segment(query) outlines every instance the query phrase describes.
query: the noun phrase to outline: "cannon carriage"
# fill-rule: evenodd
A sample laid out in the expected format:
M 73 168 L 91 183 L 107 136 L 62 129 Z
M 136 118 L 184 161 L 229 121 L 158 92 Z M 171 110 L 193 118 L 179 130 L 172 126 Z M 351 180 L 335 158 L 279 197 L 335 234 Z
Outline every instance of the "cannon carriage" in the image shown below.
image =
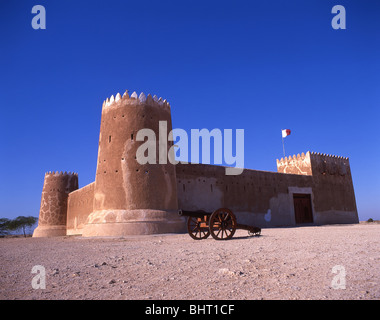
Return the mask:
M 188 217 L 187 224 L 187 229 L 190 236 L 195 240 L 200 240 L 208 238 L 211 235 L 216 240 L 228 240 L 232 238 L 237 229 L 247 230 L 250 236 L 256 235 L 257 236 L 261 234 L 261 228 L 237 223 L 235 214 L 229 208 L 219 208 L 213 212 L 197 211 L 189 211 L 179 210 L 179 215 Z

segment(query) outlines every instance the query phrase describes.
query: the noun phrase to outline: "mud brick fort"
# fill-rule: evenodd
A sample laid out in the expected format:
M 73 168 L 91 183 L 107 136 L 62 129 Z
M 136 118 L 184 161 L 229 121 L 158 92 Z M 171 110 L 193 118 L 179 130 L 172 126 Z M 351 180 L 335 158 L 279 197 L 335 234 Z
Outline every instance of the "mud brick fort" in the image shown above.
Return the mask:
M 151 128 L 158 137 L 159 121 L 167 121 L 168 131 L 172 131 L 171 110 L 169 103 L 165 100 L 142 93 L 138 96 L 135 91 L 130 97 L 127 92 L 122 96 L 118 94 L 103 102 L 102 110 L 97 164 L 95 181 L 78 190 L 78 174 L 68 172 L 46 172 L 44 180 L 38 226 L 34 232 L 33 237 L 43 237 L 69 235 L 96 236 L 115 236 L 186 232 L 186 219 L 178 215 L 178 209 L 193 211 L 202 210 L 208 212 L 224 207 L 231 209 L 240 223 L 255 225 L 262 228 L 279 226 L 316 225 L 339 223 L 358 223 L 358 216 L 349 161 L 347 158 L 311 152 L 304 153 L 277 160 L 277 172 L 271 172 L 246 169 L 239 175 L 225 175 L 225 167 L 215 165 L 197 164 L 139 164 L 136 160 L 136 151 L 143 142 L 136 141 L 135 136 L 140 129 Z

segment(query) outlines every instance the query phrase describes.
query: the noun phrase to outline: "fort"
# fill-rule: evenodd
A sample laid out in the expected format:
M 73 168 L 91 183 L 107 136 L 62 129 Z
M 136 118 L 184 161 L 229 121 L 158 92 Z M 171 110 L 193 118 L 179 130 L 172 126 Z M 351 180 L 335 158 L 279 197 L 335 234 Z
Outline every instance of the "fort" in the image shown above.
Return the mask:
M 45 237 L 69 235 L 96 236 L 119 236 L 186 232 L 186 220 L 177 214 L 179 209 L 194 211 L 200 210 L 211 212 L 219 208 L 226 207 L 234 212 L 239 223 L 255 225 L 262 228 L 268 227 L 354 223 L 358 223 L 358 216 L 350 166 L 348 158 L 309 152 L 283 158 L 277 161 L 277 172 L 262 171 L 246 169 L 239 175 L 226 175 L 224 166 L 204 164 L 139 163 L 136 159 L 136 152 L 143 142 L 135 140 L 138 130 L 145 128 L 150 129 L 159 137 L 159 121 L 166 121 L 168 132 L 172 131 L 171 108 L 168 102 L 156 96 L 125 92 L 123 96 L 118 94 L 103 102 L 101 118 L 97 164 L 95 181 L 79 189 L 77 173 L 66 172 L 46 172 L 44 180 L 38 226 L 34 232 L 33 237 Z M 167 144 L 168 152 L 173 152 L 173 141 Z
M 235 167 L 226 167 L 226 174 L 240 174 L 244 169 L 244 129 L 236 129 L 236 155 L 232 155 L 232 129 L 224 129 L 224 133 L 219 129 L 215 128 L 210 131 L 207 129 L 191 129 L 190 146 L 191 162 L 195 163 L 199 163 L 200 154 L 199 150 L 200 140 L 202 141 L 202 163 L 210 163 L 211 138 L 213 138 L 214 144 L 214 164 L 222 164 L 223 155 L 225 163 L 230 164 L 235 164 Z M 166 121 L 159 121 L 159 135 L 158 139 L 159 155 L 158 163 L 165 164 L 169 161 L 171 164 L 184 163 L 188 163 L 189 139 L 187 132 L 182 129 L 174 129 L 168 133 Z M 156 150 L 157 146 L 157 138 L 154 131 L 145 128 L 138 131 L 136 137 L 136 141 L 143 141 L 144 143 L 138 147 L 136 154 L 138 163 L 143 164 L 148 163 L 153 164 L 157 164 L 157 154 Z M 168 140 L 173 142 L 174 137 L 180 137 L 176 144 L 171 147 L 173 150 L 167 148 Z M 181 159 L 175 159 L 174 152 L 179 153 Z M 224 153 L 222 151 L 224 145 Z

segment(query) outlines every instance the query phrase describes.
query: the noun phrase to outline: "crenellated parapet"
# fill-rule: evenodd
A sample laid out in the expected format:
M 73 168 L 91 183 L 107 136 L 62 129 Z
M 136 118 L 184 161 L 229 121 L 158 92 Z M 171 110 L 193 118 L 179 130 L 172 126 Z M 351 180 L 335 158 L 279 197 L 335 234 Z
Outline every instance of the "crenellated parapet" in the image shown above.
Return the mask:
M 129 96 L 128 89 L 122 96 L 119 92 L 115 96 L 113 95 L 104 101 L 103 100 L 102 110 L 104 111 L 118 106 L 127 104 L 134 105 L 146 105 L 159 107 L 165 109 L 170 110 L 170 105 L 168 101 L 154 95 L 153 96 L 150 94 L 146 95 L 142 91 L 139 96 L 135 91 Z
M 350 158 L 346 157 L 338 156 L 336 155 L 326 154 L 314 152 L 311 152 L 311 155 L 314 156 L 319 156 L 331 158 L 340 159 L 348 160 Z
M 284 173 L 306 175 L 314 175 L 318 174 L 327 175 L 325 174 L 334 175 L 338 175 L 343 176 L 350 173 L 350 169 L 349 160 L 347 157 L 325 154 L 314 152 L 307 152 L 305 155 L 304 153 L 283 158 L 277 161 L 277 166 L 278 172 Z
M 312 152 L 311 155 L 311 162 L 313 170 L 313 175 L 319 174 L 326 175 L 335 175 L 344 176 L 350 174 L 350 169 L 349 158 L 345 157 L 327 154 Z
M 73 176 L 71 175 L 78 176 L 78 173 L 72 172 L 68 171 L 70 172 L 64 171 L 66 172 L 58 171 L 49 171 L 45 173 L 45 177 L 47 175 L 66 175 Z
M 310 158 L 310 151 L 305 154 L 303 153 L 283 158 L 282 157 L 279 161 L 277 158 L 277 168 L 278 172 L 291 174 L 308 175 L 312 175 L 312 172 Z

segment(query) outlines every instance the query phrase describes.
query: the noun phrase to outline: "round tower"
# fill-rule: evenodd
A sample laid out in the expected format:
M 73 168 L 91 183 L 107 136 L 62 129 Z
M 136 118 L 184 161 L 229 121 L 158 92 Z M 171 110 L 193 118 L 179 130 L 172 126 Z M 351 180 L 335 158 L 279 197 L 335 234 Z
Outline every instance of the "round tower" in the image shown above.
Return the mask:
M 178 216 L 178 205 L 175 167 L 167 160 L 165 164 L 160 160 L 159 149 L 160 125 L 166 127 L 167 131 L 165 138 L 167 144 L 164 149 L 169 150 L 172 144 L 167 142 L 167 137 L 172 128 L 170 105 L 166 100 L 142 93 L 138 96 L 135 91 L 130 97 L 127 92 L 122 96 L 118 94 L 103 102 L 95 184 L 93 212 L 89 216 L 83 230 L 83 236 L 116 236 L 179 232 L 184 231 L 184 219 Z M 155 161 L 143 164 L 138 160 L 137 151 L 140 146 L 147 142 L 135 140 L 140 129 L 148 129 L 156 138 L 153 146 L 156 153 Z
M 45 175 L 42 193 L 40 210 L 38 223 L 38 227 L 34 230 L 33 237 L 44 237 L 61 236 L 66 235 L 67 203 L 68 194 L 78 188 L 78 176 L 76 173 L 48 172 Z

